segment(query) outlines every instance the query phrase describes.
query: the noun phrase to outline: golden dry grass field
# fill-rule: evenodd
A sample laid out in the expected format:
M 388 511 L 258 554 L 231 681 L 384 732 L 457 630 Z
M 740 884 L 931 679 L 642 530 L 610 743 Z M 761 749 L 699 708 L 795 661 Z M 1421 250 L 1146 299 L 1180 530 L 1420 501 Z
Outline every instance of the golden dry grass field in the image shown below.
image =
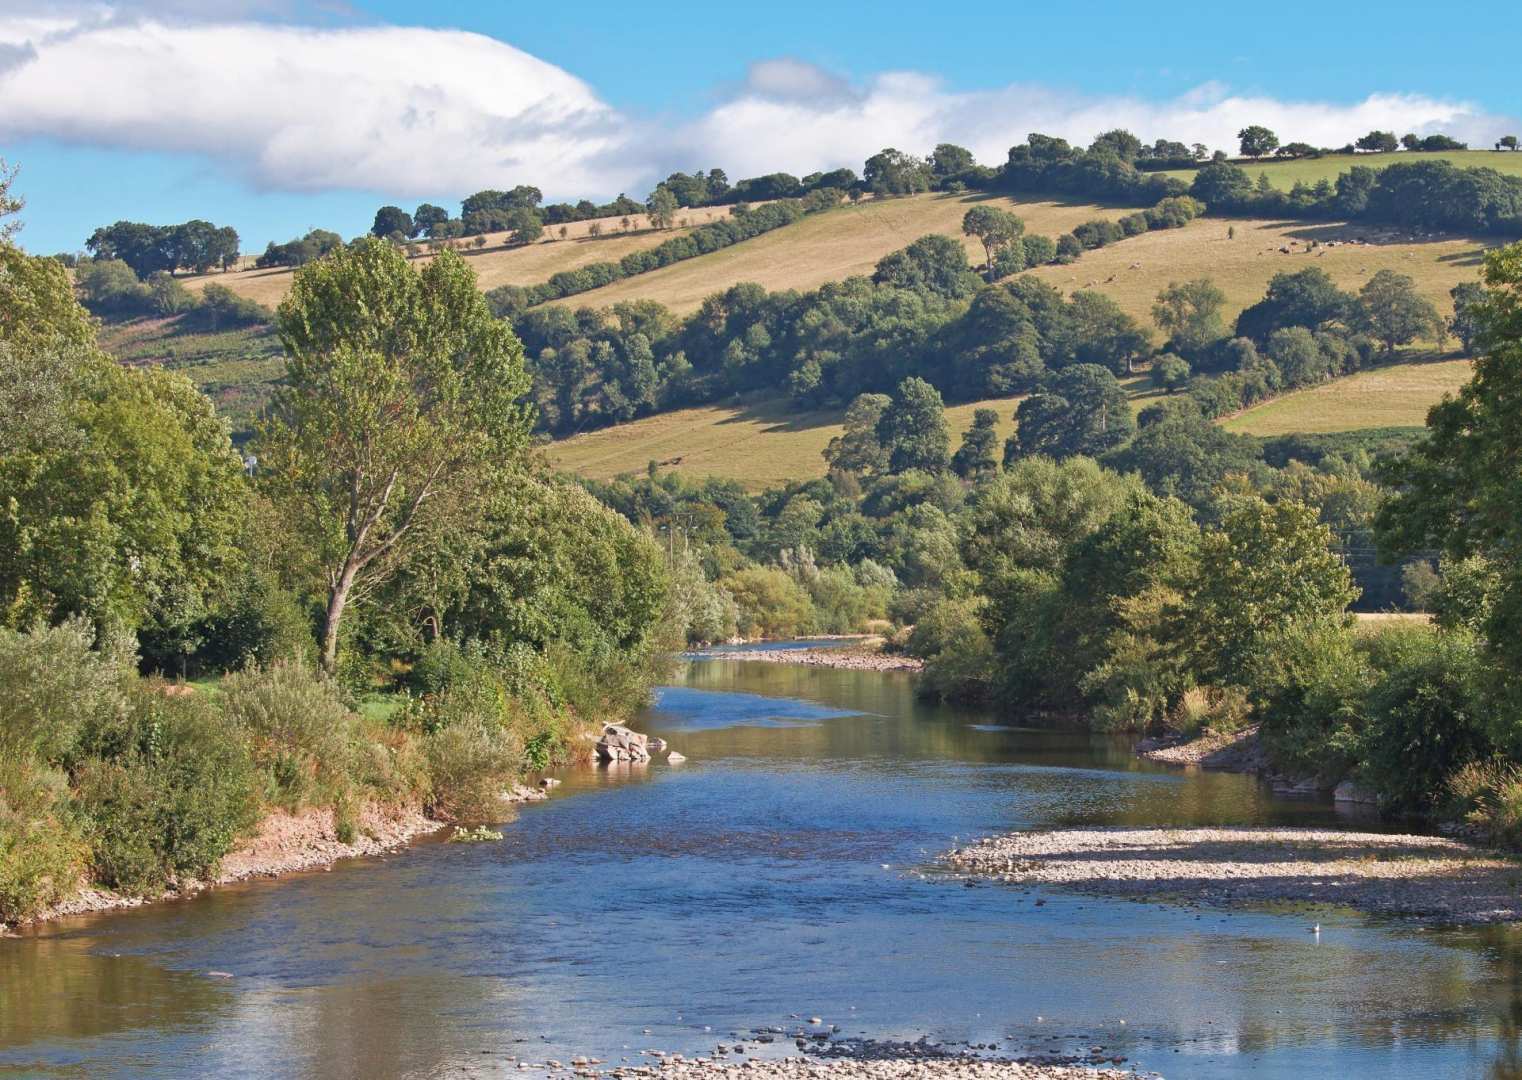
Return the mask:
M 480 249 L 470 246 L 474 238 L 464 238 L 460 251 L 477 275 L 479 287 L 483 292 L 505 284 L 530 285 L 541 283 L 556 273 L 600 261 L 614 261 L 631 252 L 652 247 L 701 225 L 728 217 L 731 206 L 682 209 L 675 217 L 687 226 L 664 231 L 651 229 L 643 216 L 630 217 L 631 231 L 622 231 L 620 218 L 591 219 L 565 225 L 566 237 L 561 239 L 559 226 L 547 226 L 544 237 L 536 243 L 520 247 L 507 247 L 507 233 L 486 234 L 486 245 Z M 290 290 L 293 273 L 289 268 L 253 270 L 253 258 L 245 258 L 234 272 L 190 276 L 180 279 L 187 288 L 197 291 L 210 283 L 222 284 L 238 294 L 274 308 Z M 425 265 L 432 257 L 425 254 L 411 260 L 416 268 Z M 594 222 L 603 229 L 603 235 L 594 237 L 589 231 Z
M 1355 165 L 1376 168 L 1381 168 L 1396 163 L 1443 160 L 1460 167 L 1487 167 L 1511 175 L 1522 175 L 1522 152 L 1483 150 L 1428 153 L 1401 152 L 1374 154 L 1333 154 L 1322 157 L 1283 161 L 1266 160 L 1261 162 L 1234 161 L 1255 179 L 1260 173 L 1265 174 L 1276 188 L 1288 191 L 1297 181 L 1312 185 L 1324 178 L 1334 183 L 1337 176 Z M 1164 175 L 1192 181 L 1195 170 L 1169 170 Z
M 1315 266 L 1327 272 L 1341 288 L 1355 292 L 1382 268 L 1412 276 L 1421 292 L 1434 301 L 1446 317 L 1452 310 L 1448 291 L 1459 282 L 1476 280 L 1487 242 L 1463 238 L 1418 240 L 1391 229 L 1249 219 L 1199 218 L 1183 228 L 1146 233 L 1082 255 L 1075 264 L 1041 267 L 1031 272 L 1067 293 L 1090 287 L 1110 295 L 1135 318 L 1151 326 L 1151 309 L 1158 292 L 1171 282 L 1209 276 L 1226 295 L 1228 321 L 1263 297 L 1271 276 Z M 1366 243 L 1346 243 L 1359 237 Z
M 1055 237 L 1095 218 L 1118 218 L 1132 211 L 1085 204 L 1040 200 L 1019 201 L 982 195 L 926 194 L 897 199 L 873 200 L 805 217 L 799 222 L 724 249 L 555 302 L 570 306 L 606 307 L 632 299 L 655 299 L 681 315 L 696 310 L 706 296 L 742 282 L 756 282 L 769 290 L 808 289 L 857 274 L 870 274 L 880 258 L 931 232 L 953 236 L 963 242 L 974 265 L 983 263 L 983 248 L 974 238 L 962 236 L 961 220 L 970 207 L 986 201 L 1023 218 L 1027 232 Z
M 605 480 L 622 474 L 642 472 L 651 460 L 694 478 L 714 476 L 738 480 L 751 490 L 824 475 L 826 468 L 821 454 L 830 439 L 841 433 L 843 410 L 800 411 L 783 399 L 762 398 L 727 404 L 697 407 L 661 414 L 559 441 L 547 447 L 553 465 L 589 478 Z M 1018 398 L 1005 398 L 954 406 L 946 409 L 954 448 L 971 424 L 975 408 L 992 407 L 1000 414 L 999 444 L 1013 432 L 1013 415 Z
M 1255 407 L 1222 422 L 1227 430 L 1244 434 L 1272 436 L 1296 433 L 1326 433 L 1385 427 L 1421 427 L 1429 408 L 1447 394 L 1455 393 L 1471 376 L 1471 363 L 1462 359 L 1433 359 L 1377 368 L 1286 395 Z

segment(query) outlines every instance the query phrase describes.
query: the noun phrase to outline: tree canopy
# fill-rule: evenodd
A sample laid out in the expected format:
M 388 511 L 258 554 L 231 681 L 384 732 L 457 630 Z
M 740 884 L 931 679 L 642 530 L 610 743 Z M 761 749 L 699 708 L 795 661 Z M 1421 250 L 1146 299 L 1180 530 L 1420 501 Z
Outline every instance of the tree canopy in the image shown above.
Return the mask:
M 456 521 L 475 517 L 525 443 L 530 414 L 518 401 L 528 387 L 521 347 L 507 326 L 492 317 L 464 260 L 446 251 L 418 274 L 392 246 L 367 239 L 301 270 L 277 314 L 277 327 L 288 354 L 286 384 L 277 396 L 272 418 L 258 439 L 262 481 L 323 581 L 328 594 L 322 638 L 322 661 L 331 670 L 336 662 L 341 621 L 351 596 L 361 599 Z

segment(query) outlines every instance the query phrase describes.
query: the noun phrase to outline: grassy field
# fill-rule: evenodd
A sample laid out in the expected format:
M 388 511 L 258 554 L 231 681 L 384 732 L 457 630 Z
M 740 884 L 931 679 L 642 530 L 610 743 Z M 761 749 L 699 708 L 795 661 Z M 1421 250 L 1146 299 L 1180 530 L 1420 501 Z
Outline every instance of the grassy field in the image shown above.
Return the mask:
M 800 411 L 784 400 L 771 398 L 679 410 L 551 443 L 548 453 L 555 466 L 594 479 L 609 479 L 621 474 L 643 472 L 650 461 L 695 478 L 715 476 L 738 480 L 754 491 L 787 481 L 822 476 L 826 470 L 821 453 L 831 438 L 841 433 L 842 410 Z M 993 407 L 1000 413 L 999 444 L 1012 433 L 1016 397 L 952 406 L 947 411 L 955 448 L 978 407 Z
M 1333 224 L 1314 224 L 1253 219 L 1239 220 L 1201 218 L 1180 229 L 1151 232 L 1084 254 L 1075 264 L 1037 268 L 1033 273 L 1068 293 L 1089 287 L 1110 295 L 1135 318 L 1151 326 L 1151 308 L 1158 292 L 1170 282 L 1209 276 L 1226 295 L 1228 319 L 1262 298 L 1272 275 L 1315 266 L 1327 272 L 1344 290 L 1356 291 L 1377 271 L 1388 268 L 1410 276 L 1445 315 L 1452 311 L 1448 290 L 1461 281 L 1476 280 L 1486 242 L 1462 238 L 1418 240 L 1395 231 Z M 1327 247 L 1328 242 L 1361 239 L 1366 242 Z M 1313 252 L 1308 246 L 1312 240 L 1321 244 Z
M 698 226 L 727 217 L 733 208 L 724 206 L 679 211 L 676 218 L 687 226 L 662 231 L 649 228 L 645 217 L 631 216 L 631 232 L 621 232 L 619 218 L 590 219 L 565 225 L 567 236 L 561 239 L 559 226 L 547 227 L 541 241 L 521 247 L 508 247 L 506 233 L 486 234 L 487 245 L 481 249 L 465 246 L 460 251 L 477 274 L 479 287 L 484 291 L 506 284 L 531 285 L 545 281 L 555 273 L 600 261 L 614 261 L 631 252 L 653 247 Z M 181 279 L 185 287 L 196 291 L 210 283 L 223 284 L 233 291 L 270 307 L 277 305 L 290 289 L 293 273 L 289 268 L 254 270 L 252 257 L 243 259 L 239 269 L 229 273 L 216 272 Z M 605 230 L 602 236 L 590 236 L 589 229 L 595 221 Z M 412 261 L 415 266 L 425 265 L 432 257 L 423 254 Z
M 770 290 L 807 289 L 858 274 L 869 274 L 883 256 L 926 234 L 941 233 L 961 239 L 975 265 L 982 263 L 983 249 L 975 239 L 961 236 L 961 220 L 969 208 L 985 201 L 1016 213 L 1025 221 L 1027 232 L 1056 237 L 1086 220 L 1123 217 L 1130 210 L 1045 200 L 1018 202 L 1007 198 L 978 195 L 928 194 L 899 199 L 874 200 L 807 217 L 794 224 L 734 246 L 556 302 L 572 306 L 606 307 L 623 300 L 655 299 L 681 315 L 696 310 L 706 296 L 742 282 L 756 282 Z
M 1281 161 L 1267 160 L 1257 163 L 1247 160 L 1235 161 L 1255 179 L 1261 173 L 1267 174 L 1271 183 L 1282 190 L 1289 190 L 1297 181 L 1312 185 L 1323 178 L 1335 182 L 1336 177 L 1354 165 L 1379 168 L 1398 162 L 1445 160 L 1462 167 L 1485 166 L 1506 174 L 1522 176 L 1522 152 L 1500 152 L 1488 150 L 1472 150 L 1459 152 L 1421 153 L 1400 152 L 1380 154 L 1327 155 L 1323 157 Z M 1193 178 L 1194 170 L 1171 170 L 1163 174 L 1189 181 Z
M 160 365 L 183 373 L 212 399 L 237 436 L 247 433 L 285 370 L 284 350 L 273 331 L 261 327 L 237 329 L 214 334 L 179 332 L 176 319 L 142 318 L 102 325 L 100 333 L 101 346 L 124 363 L 139 365 Z
M 840 430 L 841 410 L 799 411 L 780 398 L 762 398 L 736 403 L 698 407 L 654 416 L 553 443 L 546 450 L 556 467 L 598 480 L 645 470 L 650 460 L 693 477 L 718 476 L 738 480 L 752 489 L 825 474 L 821 450 Z M 1322 433 L 1389 427 L 1420 427 L 1429 407 L 1444 395 L 1455 391 L 1469 378 L 1470 364 L 1467 360 L 1421 358 L 1354 375 L 1317 388 L 1295 392 L 1223 421 L 1223 426 L 1233 432 L 1265 436 L 1299 433 Z M 993 406 L 1000 414 L 999 444 L 1013 432 L 1013 413 L 1020 398 L 1008 398 L 948 407 L 954 447 L 971 423 L 974 409 Z M 1152 389 L 1146 372 L 1122 379 L 1136 413 L 1163 396 Z
M 1310 389 L 1294 392 L 1246 411 L 1222 422 L 1226 430 L 1265 437 L 1296 433 L 1326 433 L 1385 427 L 1422 427 L 1428 410 L 1446 394 L 1455 392 L 1470 378 L 1471 366 L 1468 360 L 1439 359 L 1399 364 L 1363 372 Z

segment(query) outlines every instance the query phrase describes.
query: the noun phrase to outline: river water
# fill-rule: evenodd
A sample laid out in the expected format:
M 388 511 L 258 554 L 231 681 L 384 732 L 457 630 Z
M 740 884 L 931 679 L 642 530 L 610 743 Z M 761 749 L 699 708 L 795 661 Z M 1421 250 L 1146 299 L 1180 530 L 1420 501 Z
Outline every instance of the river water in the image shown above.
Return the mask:
M 704 1052 L 735 1032 L 819 1016 L 849 1035 L 998 1041 L 1011 1052 L 1102 1046 L 1166 1077 L 1522 1077 L 1522 936 L 1507 930 L 1424 930 L 1347 914 L 1263 910 L 1214 912 L 993 886 L 966 888 L 924 872 L 933 856 L 964 839 L 998 830 L 1068 824 L 1320 824 L 1339 820 L 1329 805 L 1276 799 L 1249 777 L 1168 771 L 1136 761 L 1124 740 L 1004 727 L 983 714 L 917 703 L 909 676 L 715 660 L 689 664 L 643 721 L 691 759 L 634 771 L 571 771 L 552 801 L 523 808 L 499 844 L 419 843 L 404 853 L 277 881 L 229 887 L 190 901 L 57 923 L 30 937 L 0 941 L 0 1076 L 529 1076 L 514 1064 L 589 1053 L 613 1063 L 650 1048 Z

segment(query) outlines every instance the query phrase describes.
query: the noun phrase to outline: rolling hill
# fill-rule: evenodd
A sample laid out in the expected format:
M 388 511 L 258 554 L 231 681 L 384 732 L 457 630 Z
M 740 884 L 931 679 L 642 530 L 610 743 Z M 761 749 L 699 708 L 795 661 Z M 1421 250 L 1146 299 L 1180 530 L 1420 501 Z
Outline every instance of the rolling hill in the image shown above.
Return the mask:
M 1450 289 L 1459 282 L 1475 280 L 1489 241 L 1455 237 L 1423 239 L 1395 230 L 1350 225 L 1204 217 L 1178 229 L 1149 232 L 1085 254 L 1074 264 L 1040 267 L 1031 272 L 1066 292 L 1090 287 L 1110 295 L 1135 318 L 1150 326 L 1152 305 L 1159 290 L 1171 282 L 1209 276 L 1226 295 L 1228 319 L 1263 297 L 1270 279 L 1275 273 L 1296 271 L 1313 265 L 1327 272 L 1340 287 L 1355 292 L 1377 271 L 1388 268 L 1413 277 L 1419 289 L 1445 313 L 1451 312 Z
M 477 274 L 479 287 L 485 291 L 507 284 L 530 285 L 545 281 L 553 274 L 599 261 L 615 261 L 630 252 L 652 247 L 699 226 L 728 217 L 733 207 L 721 206 L 679 210 L 676 216 L 680 227 L 669 230 L 650 229 L 644 217 L 630 217 L 630 230 L 623 230 L 621 218 L 590 219 L 565 225 L 566 237 L 560 237 L 561 226 L 546 227 L 544 237 L 529 246 L 509 246 L 507 233 L 485 234 L 485 247 L 470 246 L 475 238 L 466 238 L 460 251 Z M 234 272 L 188 276 L 180 280 L 194 292 L 214 282 L 269 307 L 276 306 L 289 290 L 294 273 L 290 268 L 254 269 L 252 258 L 245 258 Z M 411 260 L 419 268 L 431 259 L 427 254 Z M 594 225 L 604 230 L 601 236 L 590 235 Z
M 822 449 L 841 429 L 842 410 L 800 411 L 781 398 L 756 398 L 745 401 L 691 408 L 648 417 L 551 443 L 545 450 L 554 466 L 599 481 L 643 471 L 651 461 L 691 477 L 717 476 L 737 480 L 753 491 L 786 481 L 825 475 Z M 1291 393 L 1220 421 L 1231 432 L 1261 436 L 1423 426 L 1428 409 L 1446 394 L 1455 392 L 1470 376 L 1469 360 L 1416 355 L 1411 359 Z M 1000 444 L 1014 431 L 1013 414 L 1020 398 L 1010 397 L 947 407 L 954 448 L 980 406 L 998 410 Z M 1144 373 L 1123 379 L 1135 413 L 1161 398 Z
M 664 413 L 551 443 L 546 451 L 553 465 L 589 478 L 605 480 L 623 474 L 643 471 L 651 461 L 694 478 L 715 476 L 738 480 L 753 491 L 788 481 L 824 475 L 826 469 L 821 453 L 832 437 L 841 434 L 843 410 L 800 411 L 783 398 L 757 398 L 744 401 L 704 406 Z M 975 409 L 993 407 L 1000 415 L 998 434 L 1001 442 L 1013 432 L 1012 417 L 1018 398 L 1005 398 L 954 406 L 946 409 L 955 446 L 971 423 Z
M 1254 407 L 1222 422 L 1227 430 L 1244 434 L 1268 436 L 1302 433 L 1326 433 L 1378 428 L 1423 426 L 1428 410 L 1446 394 L 1455 393 L 1471 376 L 1471 362 L 1460 359 L 1426 359 L 1365 371 L 1312 388 L 1297 391 Z
M 990 202 L 1023 218 L 1027 232 L 1055 237 L 1084 222 L 1098 218 L 1119 218 L 1134 208 L 1106 208 L 1088 204 L 1046 200 L 1022 201 L 988 195 L 925 194 L 896 199 L 868 201 L 806 217 L 794 224 L 734 246 L 558 301 L 572 307 L 606 307 L 625 300 L 655 299 L 681 315 L 696 310 L 706 296 L 741 282 L 755 282 L 770 290 L 813 288 L 830 281 L 872 272 L 879 259 L 928 233 L 941 233 L 962 240 L 974 265 L 983 262 L 982 245 L 961 233 L 962 216 L 974 205 Z
M 1089 287 L 1107 293 L 1146 326 L 1157 291 L 1170 283 L 1208 275 L 1227 295 L 1229 318 L 1261 297 L 1272 274 L 1317 265 L 1345 289 L 1356 290 L 1381 268 L 1407 273 L 1446 313 L 1452 286 L 1474 278 L 1488 242 L 1460 237 L 1423 238 L 1391 229 L 1257 219 L 1201 218 L 1180 229 L 1151 232 L 1085 253 L 1077 262 L 1031 271 L 1066 293 Z M 977 241 L 961 236 L 961 218 L 983 195 L 930 194 L 890 200 L 870 200 L 816 215 L 742 243 L 558 302 L 576 306 L 603 306 L 634 298 L 652 298 L 679 312 L 691 312 L 708 294 L 740 281 L 755 281 L 770 289 L 802 288 L 869 271 L 882 256 L 931 231 L 957 237 L 975 261 L 982 257 Z M 818 452 L 836 431 L 838 413 L 796 415 L 780 404 L 710 406 L 652 418 L 556 444 L 552 455 L 566 466 L 593 477 L 643 469 L 648 461 L 682 458 L 681 469 L 735 476 L 756 487 L 785 476 L 817 475 L 823 468 Z M 146 319 L 104 329 L 102 343 L 127 363 L 162 363 L 182 369 L 218 401 L 236 429 L 246 429 L 282 371 L 278 343 L 270 333 L 179 334 L 170 320 Z M 1284 398 L 1230 420 L 1230 429 L 1264 434 L 1420 424 L 1429 405 L 1460 382 L 1458 366 L 1427 365 L 1420 371 L 1391 368 Z M 567 234 L 520 248 L 503 248 L 500 235 L 467 256 L 483 287 L 540 281 L 557 271 L 658 244 L 673 232 L 619 230 L 609 219 L 615 234 L 592 238 L 586 222 L 567 226 Z M 1048 200 L 1024 201 L 996 198 L 993 202 L 1022 216 L 1030 233 L 1055 236 L 1088 219 L 1123 216 L 1127 209 Z M 268 304 L 284 296 L 293 275 L 283 270 L 214 274 L 184 280 L 193 289 L 215 281 Z M 679 213 L 695 226 L 727 208 Z M 1143 383 L 1133 386 L 1138 409 L 1151 395 Z
M 1336 176 L 1355 165 L 1377 168 L 1400 162 L 1444 160 L 1461 167 L 1488 167 L 1503 173 L 1522 176 L 1522 152 L 1483 150 L 1448 152 L 1402 152 L 1371 154 L 1338 154 L 1284 161 L 1270 159 L 1259 162 L 1244 159 L 1232 162 L 1247 170 L 1255 179 L 1260 173 L 1267 175 L 1271 184 L 1282 190 L 1289 190 L 1297 181 L 1312 185 L 1323 179 L 1335 182 Z M 1162 174 L 1190 181 L 1195 173 L 1193 169 L 1168 170 Z

